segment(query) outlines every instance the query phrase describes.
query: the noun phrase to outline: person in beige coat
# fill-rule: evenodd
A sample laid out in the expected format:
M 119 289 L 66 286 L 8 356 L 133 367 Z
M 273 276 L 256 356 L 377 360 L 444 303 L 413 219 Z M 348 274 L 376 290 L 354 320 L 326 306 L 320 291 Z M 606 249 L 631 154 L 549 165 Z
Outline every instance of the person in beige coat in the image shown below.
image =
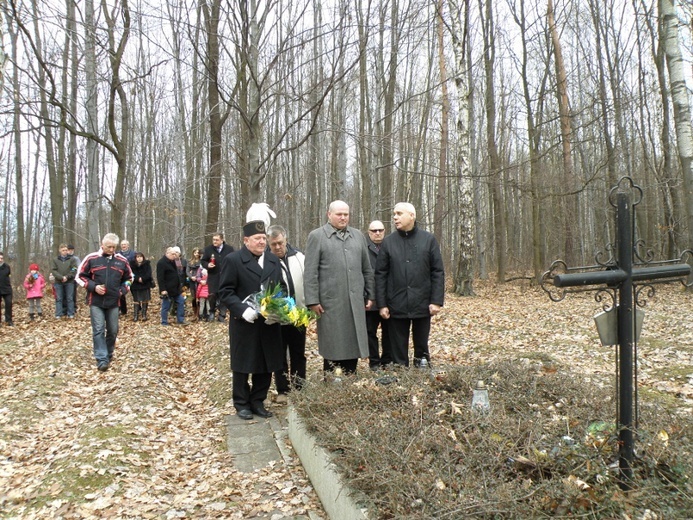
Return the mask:
M 320 316 L 317 322 L 319 352 L 324 359 L 324 371 L 330 371 L 338 367 L 345 373 L 355 373 L 359 358 L 367 358 L 369 354 L 365 312 L 375 304 L 374 275 L 369 258 L 366 240 L 360 231 L 349 226 L 349 207 L 345 202 L 337 200 L 331 203 L 327 213 L 328 223 L 309 234 L 305 254 L 304 289 L 306 306 Z

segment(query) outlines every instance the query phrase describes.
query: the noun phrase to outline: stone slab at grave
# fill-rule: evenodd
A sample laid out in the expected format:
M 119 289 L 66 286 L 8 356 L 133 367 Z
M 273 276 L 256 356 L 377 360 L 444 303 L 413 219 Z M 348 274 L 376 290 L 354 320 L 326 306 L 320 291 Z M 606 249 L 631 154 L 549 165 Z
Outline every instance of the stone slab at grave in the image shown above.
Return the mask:
M 618 387 L 617 424 L 619 435 L 619 479 L 622 489 L 630 489 L 632 482 L 632 464 L 634 456 L 634 433 L 637 427 L 637 340 L 644 315 L 642 308 L 655 292 L 653 285 L 677 281 L 686 285 L 691 271 L 689 263 L 693 258 L 693 252 L 686 249 L 678 259 L 654 261 L 652 252 L 646 249 L 644 242 L 635 239 L 635 207 L 641 202 L 643 193 L 641 188 L 633 183 L 631 177 L 623 177 L 611 191 L 609 197 L 610 204 L 616 208 L 616 245 L 609 244 L 606 249 L 612 253 L 606 261 L 600 261 L 605 256 L 601 251 L 595 255 L 596 265 L 569 268 L 563 260 L 556 260 L 542 276 L 541 286 L 553 301 L 562 301 L 568 293 L 591 291 L 596 291 L 595 300 L 602 303 L 603 312 L 595 317 L 602 344 L 617 344 L 617 357 L 616 374 Z

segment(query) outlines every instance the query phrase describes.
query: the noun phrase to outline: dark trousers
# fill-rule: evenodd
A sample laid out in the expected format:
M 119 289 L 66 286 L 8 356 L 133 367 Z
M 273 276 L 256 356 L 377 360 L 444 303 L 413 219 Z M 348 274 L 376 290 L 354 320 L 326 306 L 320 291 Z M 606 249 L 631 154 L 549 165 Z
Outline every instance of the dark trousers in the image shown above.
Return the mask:
M 417 367 L 422 358 L 430 359 L 428 342 L 431 318 L 429 317 L 409 319 L 390 318 L 388 326 L 392 358 L 393 362 L 400 365 L 409 366 L 409 359 L 408 348 L 410 327 L 414 346 L 414 363 Z
M 324 359 L 323 366 L 324 372 L 331 372 L 335 370 L 333 369 L 340 368 L 344 374 L 352 374 L 356 372 L 358 361 L 358 359 L 340 360 L 330 360 Z
M 119 300 L 119 304 L 120 314 L 122 315 L 126 315 L 127 313 L 127 303 L 126 296 L 122 295 Z
M 266 373 L 250 374 L 232 371 L 232 395 L 234 407 L 237 411 L 244 410 L 252 410 L 263 406 L 263 402 L 267 397 L 268 391 L 271 383 L 272 373 Z M 252 387 L 249 383 L 249 375 L 252 383 Z
M 5 322 L 7 323 L 12 322 L 12 313 L 13 297 L 12 293 L 8 293 L 10 294 L 6 294 L 0 295 L 4 303 L 5 309 L 4 314 L 5 312 Z
M 217 299 L 217 294 L 210 292 L 208 299 L 210 310 L 210 315 L 213 317 L 217 308 L 220 317 L 226 317 L 226 307 L 223 302 Z
M 392 362 L 388 325 L 388 320 L 383 319 L 377 311 L 368 311 L 366 314 L 366 324 L 368 337 L 369 355 L 369 364 L 370 368 L 375 369 L 388 364 Z M 379 324 L 381 327 L 381 340 L 382 354 L 379 347 L 377 333 Z
M 284 347 L 284 362 L 283 369 L 274 373 L 276 389 L 279 394 L 287 394 L 291 387 L 300 389 L 306 377 L 306 359 L 305 355 L 306 333 L 305 328 L 301 329 L 295 327 L 291 325 L 285 325 L 281 327 L 282 340 Z

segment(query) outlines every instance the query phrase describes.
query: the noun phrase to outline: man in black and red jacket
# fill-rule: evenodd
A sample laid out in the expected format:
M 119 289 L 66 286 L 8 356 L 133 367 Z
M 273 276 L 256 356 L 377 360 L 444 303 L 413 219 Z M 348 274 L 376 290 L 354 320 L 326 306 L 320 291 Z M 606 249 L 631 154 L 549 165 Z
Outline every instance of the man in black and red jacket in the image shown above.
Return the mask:
M 90 307 L 90 313 L 93 337 L 93 350 L 98 370 L 104 372 L 108 369 L 113 356 L 118 330 L 119 306 L 120 297 L 128 293 L 132 278 L 132 273 L 129 263 L 126 258 L 116 252 L 119 242 L 119 237 L 111 232 L 103 237 L 100 250 L 86 256 L 79 266 L 77 280 L 79 284 L 87 290 L 87 302 Z

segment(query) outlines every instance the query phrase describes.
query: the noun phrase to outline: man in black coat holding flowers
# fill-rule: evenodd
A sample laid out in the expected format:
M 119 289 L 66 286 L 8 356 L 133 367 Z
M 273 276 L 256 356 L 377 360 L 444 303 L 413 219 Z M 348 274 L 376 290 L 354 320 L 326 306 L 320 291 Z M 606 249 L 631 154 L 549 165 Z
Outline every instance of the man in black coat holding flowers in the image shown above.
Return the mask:
M 253 419 L 253 414 L 263 417 L 271 417 L 272 413 L 266 410 L 263 403 L 267 397 L 273 371 L 282 370 L 284 350 L 281 339 L 281 327 L 278 323 L 267 325 L 265 318 L 246 301 L 247 297 L 282 283 L 281 267 L 278 258 L 266 249 L 267 240 L 264 221 L 250 221 L 243 228 L 243 247 L 224 258 L 221 268 L 219 291 L 219 298 L 229 310 L 231 317 L 229 326 L 233 403 L 239 417 L 245 420 Z

